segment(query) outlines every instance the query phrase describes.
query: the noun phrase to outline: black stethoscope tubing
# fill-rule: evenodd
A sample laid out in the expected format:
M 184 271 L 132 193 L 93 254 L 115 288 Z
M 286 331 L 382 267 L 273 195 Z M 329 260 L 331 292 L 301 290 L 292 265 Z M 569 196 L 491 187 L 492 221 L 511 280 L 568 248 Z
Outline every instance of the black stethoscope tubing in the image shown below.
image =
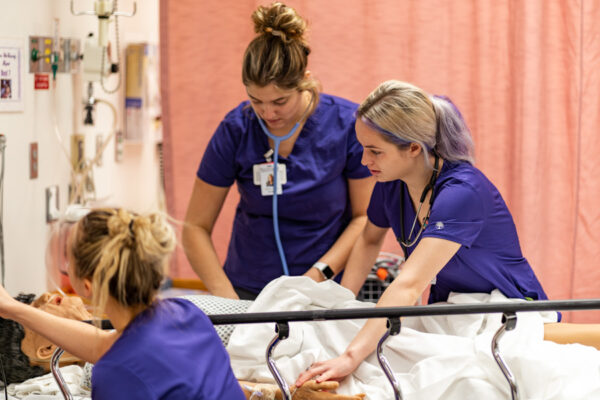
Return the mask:
M 408 237 L 408 242 L 405 235 L 404 218 L 404 189 L 406 185 L 405 181 L 401 181 L 400 196 L 400 222 L 401 236 L 397 240 L 401 246 L 406 260 L 408 256 L 408 248 L 414 246 L 417 242 L 428 223 L 435 196 L 434 190 L 435 184 L 437 180 L 439 168 L 439 155 L 435 153 L 435 160 L 432 174 L 428 183 L 425 187 L 420 198 L 420 203 L 411 227 L 411 230 Z M 414 239 L 411 241 L 418 218 L 422 206 L 428 193 L 431 189 L 431 195 L 429 201 L 429 209 L 425 218 Z

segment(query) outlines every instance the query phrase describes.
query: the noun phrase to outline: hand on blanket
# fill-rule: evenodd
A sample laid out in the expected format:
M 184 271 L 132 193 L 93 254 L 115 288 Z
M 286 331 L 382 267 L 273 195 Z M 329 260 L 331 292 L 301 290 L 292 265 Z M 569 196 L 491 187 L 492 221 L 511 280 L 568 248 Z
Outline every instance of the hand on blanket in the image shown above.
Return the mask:
M 314 363 L 307 370 L 300 374 L 294 386 L 300 387 L 301 386 L 310 379 L 317 377 L 316 382 L 322 382 L 332 380 L 340 380 L 351 374 L 358 366 L 360 362 L 357 363 L 351 356 L 345 353 L 338 357 L 327 361 Z
M 333 381 L 329 381 L 318 383 L 313 380 L 305 382 L 301 387 L 296 388 L 295 386 L 291 386 L 291 392 L 293 393 L 292 400 L 359 400 L 364 399 L 365 395 L 364 393 L 353 395 L 342 395 L 329 392 L 336 390 L 339 386 L 339 382 Z

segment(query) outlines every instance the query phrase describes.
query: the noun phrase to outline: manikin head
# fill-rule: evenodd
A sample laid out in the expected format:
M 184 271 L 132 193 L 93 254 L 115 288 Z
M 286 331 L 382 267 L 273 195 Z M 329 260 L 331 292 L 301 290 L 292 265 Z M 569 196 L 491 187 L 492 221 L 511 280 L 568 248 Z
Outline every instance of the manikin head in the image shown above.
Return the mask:
M 7 384 L 18 382 L 47 373 L 50 369 L 50 361 L 56 347 L 44 337 L 26 328 L 14 321 L 0 318 L 0 353 L 6 374 Z M 49 293 L 45 293 L 33 302 L 34 295 L 18 295 L 18 300 L 55 315 L 78 320 L 91 320 L 91 315 L 87 310 L 80 298 Z M 64 365 L 81 362 L 80 360 L 65 352 L 59 361 Z

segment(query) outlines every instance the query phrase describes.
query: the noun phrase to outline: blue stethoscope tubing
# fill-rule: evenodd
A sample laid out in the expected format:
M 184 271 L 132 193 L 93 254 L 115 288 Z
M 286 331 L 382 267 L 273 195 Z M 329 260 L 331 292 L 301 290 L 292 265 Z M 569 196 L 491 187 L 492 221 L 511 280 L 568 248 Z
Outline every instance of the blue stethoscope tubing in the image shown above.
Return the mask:
M 262 129 L 268 138 L 272 139 L 274 143 L 273 189 L 272 208 L 274 233 L 278 251 L 282 264 L 284 275 L 290 276 L 285 254 L 281 242 L 278 220 L 278 203 L 277 199 L 278 177 L 278 161 L 279 147 L 281 142 L 290 138 L 295 134 L 301 123 L 305 120 L 314 100 L 314 94 L 313 94 L 306 110 L 299 120 L 285 136 L 276 136 L 270 132 L 256 111 L 255 114 Z
M 278 177 L 278 154 L 281 141 L 288 139 L 294 135 L 300 125 L 301 120 L 296 123 L 290 131 L 289 133 L 281 137 L 273 135 L 268 129 L 260 117 L 257 114 L 257 118 L 263 131 L 274 143 L 274 155 L 273 178 L 273 190 L 272 203 L 273 223 L 275 238 L 284 273 L 284 274 L 289 276 L 289 271 L 284 251 L 282 246 L 279 229 L 278 220 L 278 203 L 277 199 Z

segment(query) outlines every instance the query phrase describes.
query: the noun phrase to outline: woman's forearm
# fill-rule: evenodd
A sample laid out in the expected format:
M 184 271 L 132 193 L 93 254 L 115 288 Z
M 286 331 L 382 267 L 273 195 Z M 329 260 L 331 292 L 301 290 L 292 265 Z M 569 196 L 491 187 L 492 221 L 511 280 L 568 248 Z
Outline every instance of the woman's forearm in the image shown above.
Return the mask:
M 370 240 L 368 235 L 364 229 L 357 239 L 350 254 L 349 259 L 344 274 L 341 285 L 351 290 L 357 295 L 363 285 L 368 274 L 371 270 L 378 256 L 382 243 L 383 235 L 375 240 Z
M 14 303 L 7 312 L 7 317 L 13 320 L 43 336 L 56 345 L 80 359 L 92 363 L 96 363 L 112 345 L 120 335 L 113 331 L 104 331 L 90 324 L 75 320 L 59 317 L 28 305 L 20 303 Z
M 343 270 L 347 262 L 353 246 L 363 229 L 365 225 L 367 218 L 364 214 L 353 218 L 346 228 L 333 245 L 319 260 L 326 263 L 331 267 L 335 274 L 337 274 Z
M 230 281 L 223 270 L 221 266 L 209 233 L 205 229 L 195 226 L 184 226 L 182 234 L 182 242 L 184 250 L 192 268 L 196 273 L 210 292 L 214 295 L 224 297 L 237 299 L 238 297 Z

